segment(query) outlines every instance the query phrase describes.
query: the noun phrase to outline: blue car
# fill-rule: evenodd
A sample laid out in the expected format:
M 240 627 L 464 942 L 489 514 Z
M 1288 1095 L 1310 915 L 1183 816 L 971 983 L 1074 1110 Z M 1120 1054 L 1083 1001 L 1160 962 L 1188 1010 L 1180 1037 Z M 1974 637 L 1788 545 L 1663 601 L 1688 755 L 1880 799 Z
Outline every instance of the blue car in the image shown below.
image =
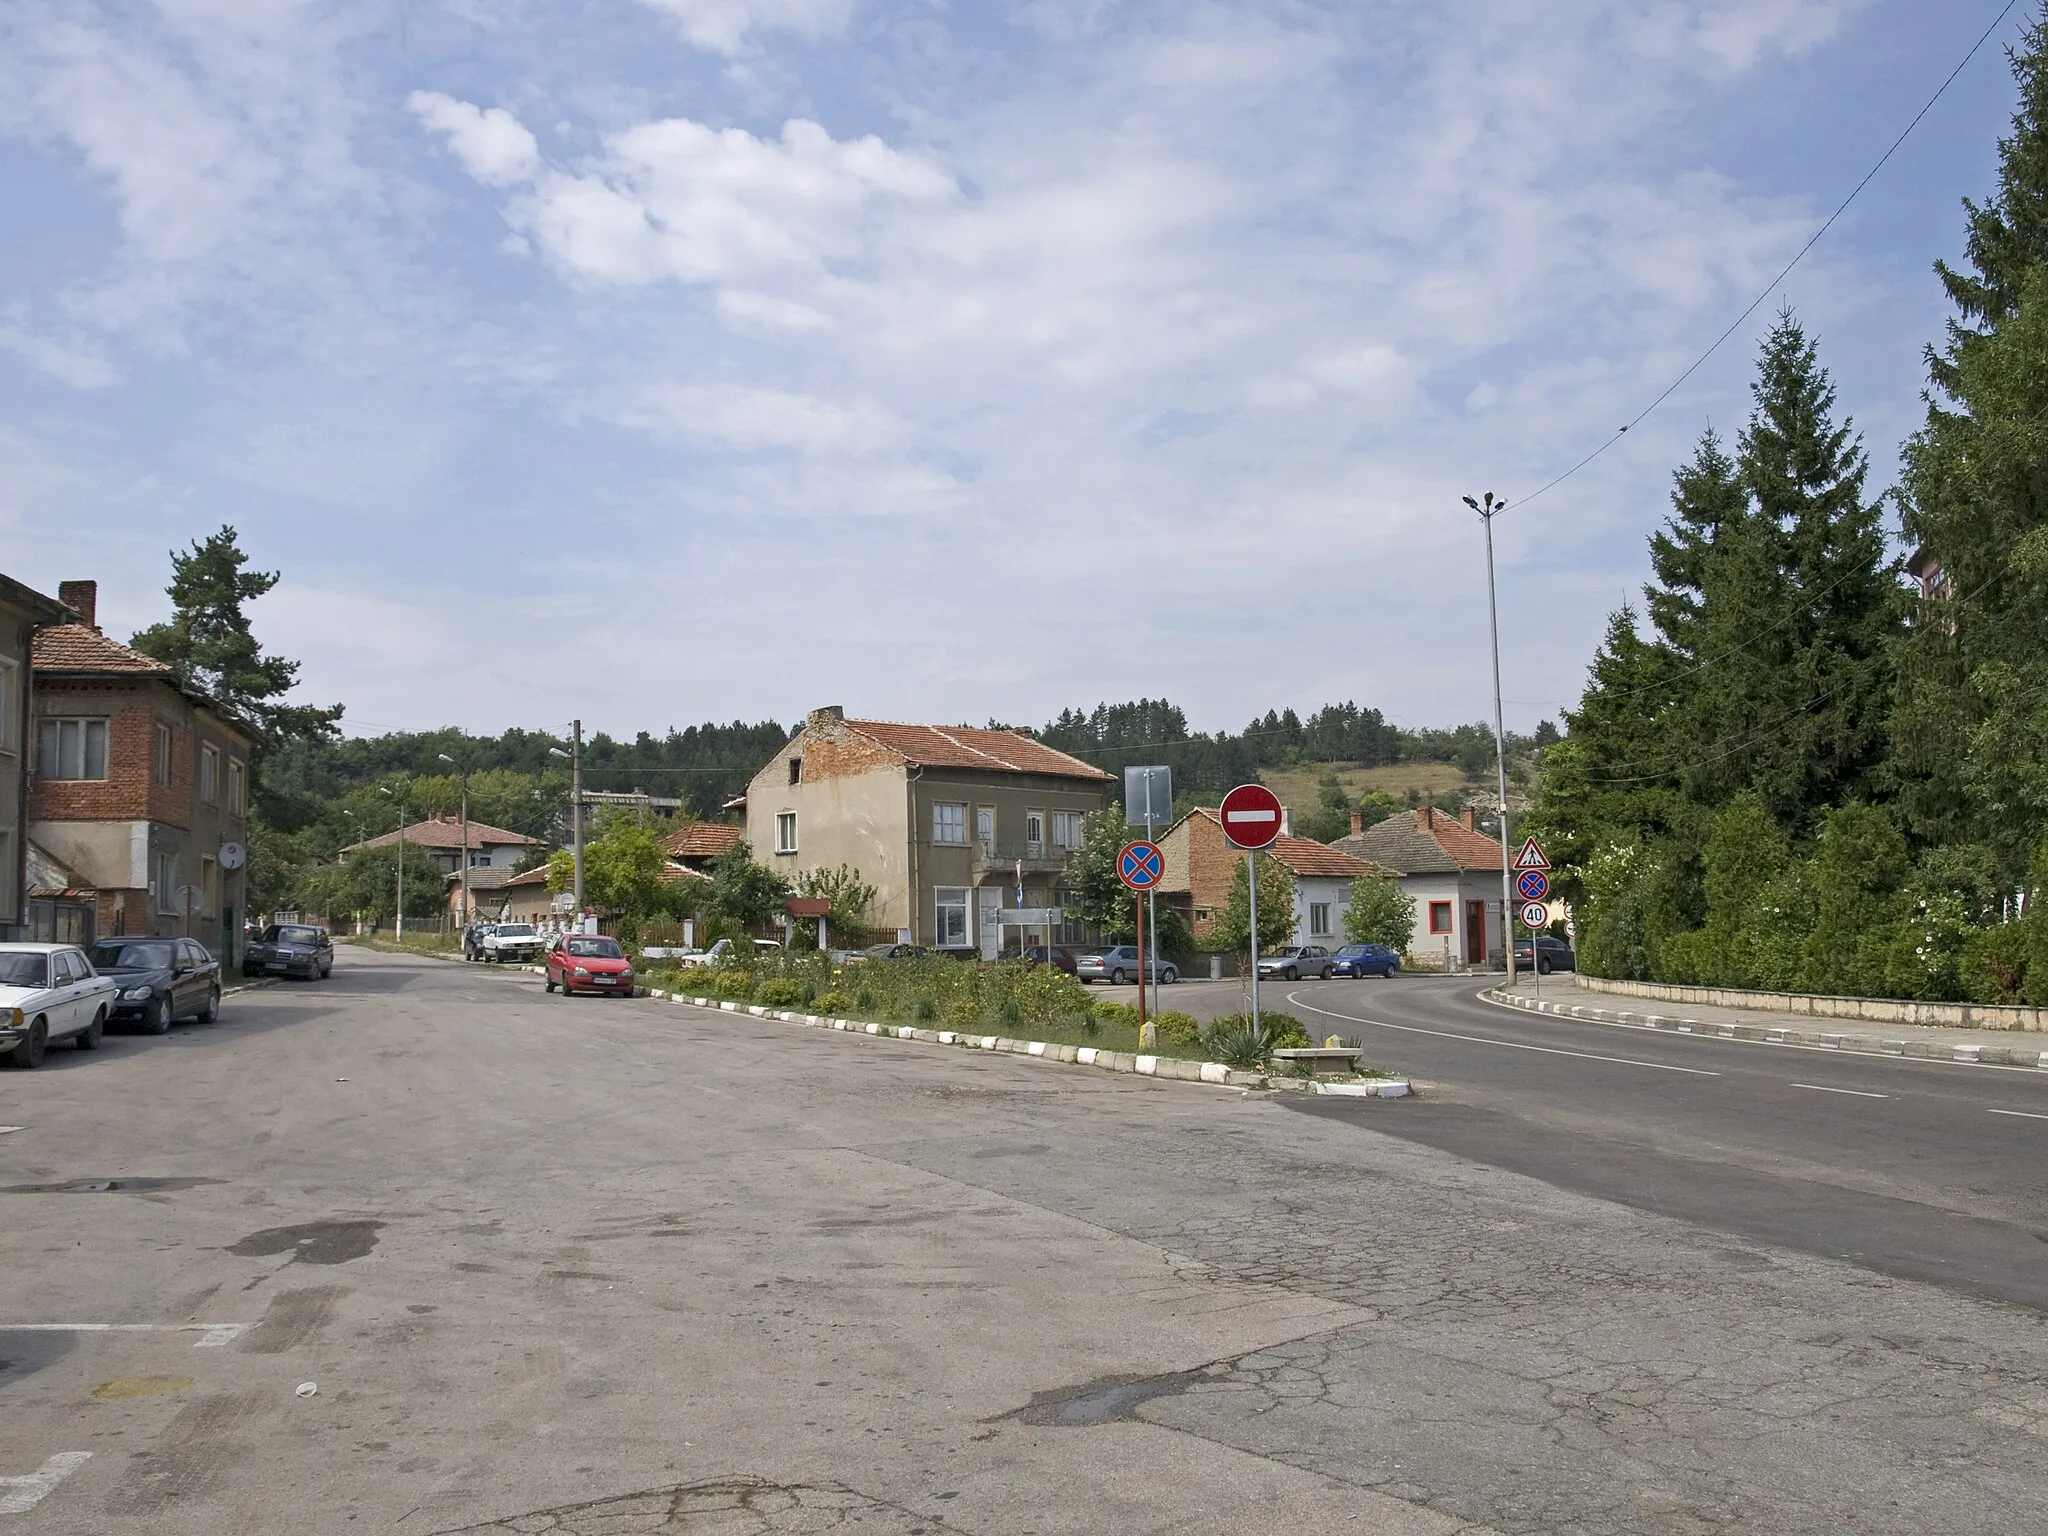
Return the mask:
M 1389 977 L 1400 973 L 1401 965 L 1399 953 L 1386 945 L 1354 943 L 1342 946 L 1336 951 L 1329 973 L 1332 977 L 1363 977 L 1369 975 Z

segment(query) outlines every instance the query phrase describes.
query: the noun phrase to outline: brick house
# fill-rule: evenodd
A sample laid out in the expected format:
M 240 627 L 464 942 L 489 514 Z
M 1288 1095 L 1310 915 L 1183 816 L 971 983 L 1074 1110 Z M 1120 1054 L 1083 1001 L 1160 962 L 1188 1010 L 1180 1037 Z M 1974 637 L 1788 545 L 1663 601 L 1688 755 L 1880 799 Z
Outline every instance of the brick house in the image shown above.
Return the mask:
M 672 861 L 698 874 L 708 874 L 712 863 L 744 839 L 745 828 L 731 823 L 698 821 L 664 838 L 662 846 Z
M 32 639 L 39 628 L 75 622 L 78 616 L 63 604 L 0 574 L 0 941 L 36 938 L 27 896 L 31 885 L 29 840 L 23 818 L 34 767 Z M 51 876 L 46 870 L 39 878 L 45 888 Z
M 878 891 L 868 922 L 908 934 L 910 942 L 994 958 L 1019 928 L 1004 912 L 1065 906 L 1062 878 L 1068 857 L 1080 845 L 1083 818 L 1106 807 L 1115 782 L 1110 774 L 1015 730 L 940 727 L 848 719 L 838 707 L 812 710 L 798 733 L 750 781 L 746 797 L 746 838 L 756 857 L 793 880 L 809 870 L 850 866 Z
M 1182 816 L 1158 838 L 1163 868 L 1159 899 L 1178 907 L 1198 942 L 1209 937 L 1227 904 L 1236 874 L 1247 855 L 1229 845 L 1216 809 L 1197 808 Z M 1294 887 L 1293 926 L 1288 943 L 1343 943 L 1343 916 L 1349 904 L 1352 882 L 1361 877 L 1386 871 L 1367 860 L 1285 831 L 1264 854 L 1290 870 Z
M 245 871 L 221 857 L 229 843 L 247 848 L 250 763 L 257 739 L 254 729 L 200 691 L 180 684 L 172 668 L 104 635 L 96 624 L 96 582 L 61 583 L 60 598 L 81 620 L 38 630 L 33 645 L 36 763 L 27 808 L 27 835 L 96 896 L 95 933 L 190 934 L 218 954 L 244 908 Z
M 1456 818 L 1427 805 L 1360 830 L 1354 812 L 1354 833 L 1330 845 L 1397 872 L 1403 891 L 1415 901 L 1415 930 L 1408 954 L 1424 964 L 1434 960 L 1448 969 L 1506 963 L 1501 940 L 1501 850 L 1498 842 L 1476 831 L 1474 811 L 1468 806 Z

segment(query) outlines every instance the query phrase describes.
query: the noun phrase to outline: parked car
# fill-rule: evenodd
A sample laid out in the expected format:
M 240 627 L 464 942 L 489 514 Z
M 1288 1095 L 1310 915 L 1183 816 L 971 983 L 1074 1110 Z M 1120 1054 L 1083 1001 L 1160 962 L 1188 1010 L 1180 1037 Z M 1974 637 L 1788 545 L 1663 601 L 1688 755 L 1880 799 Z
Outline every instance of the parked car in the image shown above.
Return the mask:
M 0 1047 L 9 1066 L 26 1069 L 41 1065 L 48 1043 L 69 1038 L 82 1051 L 99 1047 L 117 990 L 116 981 L 97 975 L 83 951 L 73 946 L 44 943 L 0 943 Z
M 116 937 L 99 940 L 87 954 L 96 971 L 115 980 L 118 990 L 108 1019 L 109 1024 L 139 1024 L 147 1034 L 166 1035 L 175 1019 L 192 1018 L 209 1024 L 218 1018 L 220 1005 L 220 966 L 213 956 L 195 940 L 175 938 Z
M 288 977 L 295 975 L 308 980 L 327 977 L 332 971 L 333 952 L 329 934 L 323 929 L 305 924 L 272 924 L 245 950 L 242 967 L 245 976 L 272 974 Z
M 1391 977 L 1401 971 L 1401 955 L 1389 946 L 1365 943 L 1351 943 L 1339 947 L 1334 953 L 1328 974 L 1337 977 L 1361 977 L 1372 975 Z
M 730 938 L 721 938 L 705 950 L 689 952 L 675 957 L 677 965 L 686 968 L 700 967 L 714 968 L 727 963 L 734 954 L 735 944 Z M 751 941 L 757 954 L 773 952 L 783 947 L 779 941 L 756 938 Z
M 1068 976 L 1074 976 L 1077 972 L 1077 961 L 1073 951 L 1063 946 L 1049 946 L 1039 945 L 1025 948 L 1022 953 L 1022 959 L 1029 965 L 1043 965 L 1048 963 Z
M 1135 945 L 1123 945 L 1099 952 L 1084 953 L 1076 959 L 1074 974 L 1084 985 L 1095 980 L 1118 985 L 1141 978 L 1151 979 L 1152 973 Z M 1157 980 L 1170 985 L 1178 981 L 1178 970 L 1171 963 L 1162 959 L 1157 962 Z
M 1518 970 L 1546 974 L 1555 970 L 1576 971 L 1575 952 L 1568 943 L 1551 935 L 1539 934 L 1534 939 L 1518 938 L 1515 943 L 1515 962 Z
M 480 946 L 484 961 L 496 963 L 527 963 L 540 955 L 545 942 L 533 924 L 508 922 L 491 925 L 491 931 L 481 937 Z
M 1285 946 L 1259 958 L 1258 969 L 1261 977 L 1277 976 L 1293 982 L 1307 976 L 1326 978 L 1332 974 L 1334 959 L 1327 947 L 1313 944 Z
M 568 934 L 556 938 L 546 949 L 546 992 L 553 993 L 559 987 L 564 997 L 578 991 L 631 996 L 634 992 L 634 975 L 630 961 L 616 939 L 600 935 Z
M 497 923 L 480 921 L 470 924 L 464 931 L 462 937 L 462 948 L 465 961 L 480 962 L 486 958 L 483 941 L 497 927 Z

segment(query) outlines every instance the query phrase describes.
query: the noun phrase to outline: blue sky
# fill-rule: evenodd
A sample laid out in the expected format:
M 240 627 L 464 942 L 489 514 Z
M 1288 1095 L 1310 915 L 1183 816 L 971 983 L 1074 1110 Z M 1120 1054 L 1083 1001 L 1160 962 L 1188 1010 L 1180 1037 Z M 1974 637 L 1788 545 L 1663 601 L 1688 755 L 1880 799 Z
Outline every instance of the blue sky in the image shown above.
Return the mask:
M 617 733 L 835 704 L 878 718 L 1038 722 L 1065 706 L 1163 693 L 1212 730 L 1272 707 L 1354 698 L 1414 726 L 1489 713 L 1482 546 L 1460 494 L 1529 492 L 1636 415 L 1755 295 L 1924 102 L 2003 0 L 1592 0 L 1234 4 L 896 0 L 12 0 L 0 28 L 0 569 L 40 587 L 95 576 L 110 633 L 162 617 L 168 550 L 229 521 L 283 584 L 255 608 L 265 642 L 302 660 L 309 697 L 348 703 L 350 728 L 553 726 L 573 715 Z M 1499 524 L 1507 713 L 1523 729 L 1575 697 L 1606 614 L 1637 587 L 1673 469 L 1705 424 L 1740 427 L 1754 342 L 1782 297 L 1809 323 L 1887 487 L 1945 311 L 1930 263 L 1960 249 L 1960 196 L 1988 193 L 2013 94 L 2001 51 L 1987 46 L 1853 210 L 1729 346 L 1595 466 Z

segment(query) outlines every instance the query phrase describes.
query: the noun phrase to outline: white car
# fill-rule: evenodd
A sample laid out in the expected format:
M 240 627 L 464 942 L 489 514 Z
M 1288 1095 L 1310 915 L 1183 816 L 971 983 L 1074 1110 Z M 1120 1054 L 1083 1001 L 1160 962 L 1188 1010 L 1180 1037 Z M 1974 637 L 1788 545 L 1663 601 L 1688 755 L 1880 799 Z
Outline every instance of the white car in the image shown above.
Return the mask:
M 483 936 L 481 943 L 483 959 L 487 962 L 530 962 L 540 954 L 545 942 L 531 923 L 504 922 L 497 924 Z
M 714 968 L 723 965 L 733 953 L 734 945 L 730 938 L 721 938 L 707 950 L 686 952 L 673 956 L 676 964 L 683 968 Z M 784 946 L 778 941 L 757 938 L 752 941 L 757 954 L 764 955 L 779 950 Z
M 7 1064 L 21 1069 L 40 1066 L 49 1043 L 69 1038 L 79 1050 L 98 1048 L 119 987 L 116 980 L 98 975 L 81 949 L 70 945 L 35 943 L 0 943 L 0 1049 Z

